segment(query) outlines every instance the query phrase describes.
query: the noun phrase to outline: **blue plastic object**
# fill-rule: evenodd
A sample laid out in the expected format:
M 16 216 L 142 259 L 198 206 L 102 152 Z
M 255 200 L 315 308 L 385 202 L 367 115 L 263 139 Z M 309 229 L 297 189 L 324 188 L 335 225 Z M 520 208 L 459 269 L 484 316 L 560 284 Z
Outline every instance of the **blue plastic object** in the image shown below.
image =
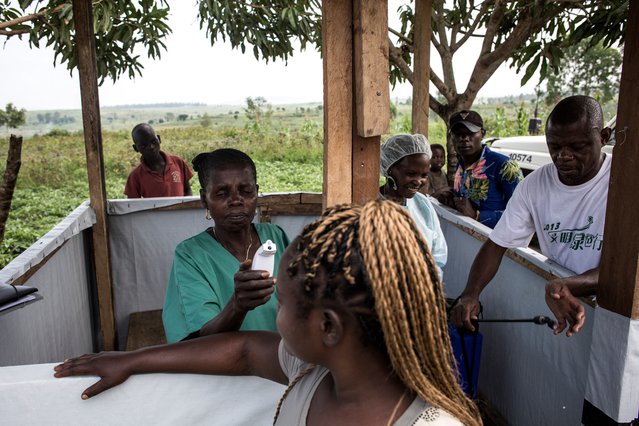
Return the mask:
M 459 381 L 461 386 L 464 391 L 470 398 L 475 399 L 476 397 L 481 355 L 481 351 L 483 340 L 482 334 L 478 331 L 474 333 L 458 330 L 449 323 L 448 326 L 453 353 L 459 372 Z

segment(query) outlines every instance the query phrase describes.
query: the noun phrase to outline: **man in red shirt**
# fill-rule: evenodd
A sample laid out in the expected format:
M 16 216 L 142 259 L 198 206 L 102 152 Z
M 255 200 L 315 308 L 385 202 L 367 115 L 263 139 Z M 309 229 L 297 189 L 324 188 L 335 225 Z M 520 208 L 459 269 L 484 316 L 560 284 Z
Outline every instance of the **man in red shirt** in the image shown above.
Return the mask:
M 149 124 L 142 123 L 135 126 L 132 131 L 133 150 L 141 154 L 140 163 L 129 175 L 124 191 L 128 198 L 168 197 L 177 196 L 190 196 L 192 193 L 189 182 L 193 174 L 185 161 L 178 156 L 169 155 L 160 150 L 161 139 Z

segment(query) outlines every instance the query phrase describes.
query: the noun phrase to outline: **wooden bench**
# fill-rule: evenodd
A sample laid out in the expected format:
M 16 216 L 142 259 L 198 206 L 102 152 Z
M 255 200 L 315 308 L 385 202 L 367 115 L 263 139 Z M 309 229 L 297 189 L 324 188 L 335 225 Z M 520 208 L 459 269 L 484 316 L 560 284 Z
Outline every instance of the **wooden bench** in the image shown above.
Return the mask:
M 126 351 L 131 351 L 143 347 L 164 344 L 166 343 L 166 339 L 162 321 L 162 309 L 140 312 L 135 312 L 130 314 L 128 332 L 126 344 Z

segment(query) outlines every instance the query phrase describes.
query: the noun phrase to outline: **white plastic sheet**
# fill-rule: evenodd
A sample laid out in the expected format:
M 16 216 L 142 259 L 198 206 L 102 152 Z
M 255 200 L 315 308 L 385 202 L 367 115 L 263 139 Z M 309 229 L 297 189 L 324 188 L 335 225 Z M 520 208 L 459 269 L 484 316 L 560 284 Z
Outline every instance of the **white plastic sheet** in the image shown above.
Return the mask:
M 89 206 L 89 202 L 85 201 L 59 223 L 51 230 L 21 254 L 10 262 L 7 266 L 0 271 L 0 281 L 9 284 L 22 275 L 33 266 L 37 264 L 72 237 L 78 234 L 82 231 L 92 226 L 96 221 L 94 210 Z
M 585 398 L 596 407 L 618 423 L 627 423 L 639 417 L 639 320 L 633 320 L 602 308 L 597 308 L 593 331 L 593 344 L 591 350 L 589 371 Z
M 97 377 L 78 377 L 59 379 L 53 377 L 53 364 L 31 365 L 0 368 L 0 423 L 7 425 L 121 425 L 271 425 L 277 403 L 284 390 L 284 386 L 257 377 L 233 377 L 179 374 L 154 374 L 134 376 L 121 385 L 86 401 L 80 398 L 82 391 L 96 381 Z

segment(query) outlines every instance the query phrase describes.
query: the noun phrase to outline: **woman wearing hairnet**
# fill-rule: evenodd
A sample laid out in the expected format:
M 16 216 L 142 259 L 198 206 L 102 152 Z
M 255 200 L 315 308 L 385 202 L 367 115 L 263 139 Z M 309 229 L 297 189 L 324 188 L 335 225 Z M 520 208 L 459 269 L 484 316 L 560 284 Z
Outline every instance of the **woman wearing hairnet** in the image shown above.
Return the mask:
M 438 268 L 440 279 L 444 278 L 442 269 L 447 260 L 447 246 L 438 217 L 428 197 L 420 193 L 419 189 L 427 183 L 430 159 L 432 154 L 429 144 L 425 136 L 420 134 L 401 134 L 390 137 L 381 147 L 381 173 L 386 179 L 386 183 L 380 187 L 381 197 L 394 201 L 405 207 L 425 237 Z

